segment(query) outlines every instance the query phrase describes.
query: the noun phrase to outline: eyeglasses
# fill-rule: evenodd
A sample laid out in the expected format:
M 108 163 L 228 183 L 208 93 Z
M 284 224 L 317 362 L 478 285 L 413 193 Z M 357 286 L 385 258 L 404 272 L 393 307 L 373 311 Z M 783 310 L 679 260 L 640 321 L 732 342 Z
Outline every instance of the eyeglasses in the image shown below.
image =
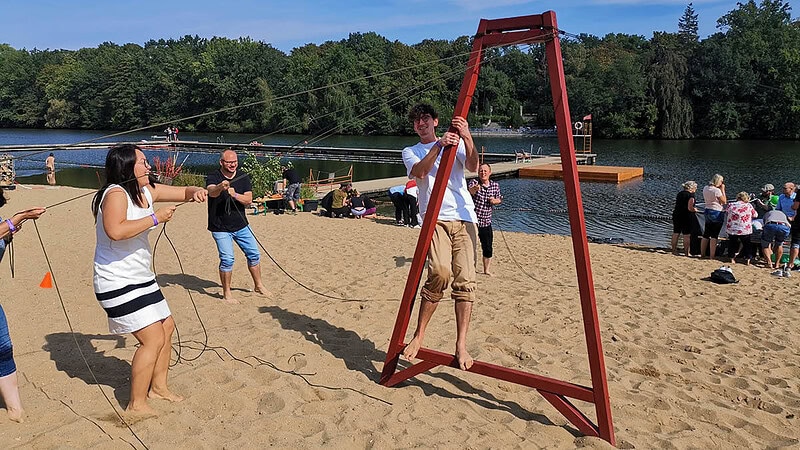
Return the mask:
M 238 164 L 238 160 L 226 161 L 228 160 L 222 160 L 223 163 L 231 165 Z
M 146 158 L 143 158 L 136 161 L 136 164 L 141 164 L 148 168 L 149 164 Z
M 426 122 L 432 120 L 432 116 L 429 114 L 424 114 L 414 119 L 414 122 Z

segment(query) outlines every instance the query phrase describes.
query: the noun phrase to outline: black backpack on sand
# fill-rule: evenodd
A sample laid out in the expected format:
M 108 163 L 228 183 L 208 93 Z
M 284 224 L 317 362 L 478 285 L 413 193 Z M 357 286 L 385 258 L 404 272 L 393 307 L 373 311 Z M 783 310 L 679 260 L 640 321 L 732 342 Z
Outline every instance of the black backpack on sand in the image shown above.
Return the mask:
M 725 284 L 738 283 L 729 267 L 721 267 L 721 268 L 714 270 L 711 274 L 710 278 L 712 282 L 719 284 Z

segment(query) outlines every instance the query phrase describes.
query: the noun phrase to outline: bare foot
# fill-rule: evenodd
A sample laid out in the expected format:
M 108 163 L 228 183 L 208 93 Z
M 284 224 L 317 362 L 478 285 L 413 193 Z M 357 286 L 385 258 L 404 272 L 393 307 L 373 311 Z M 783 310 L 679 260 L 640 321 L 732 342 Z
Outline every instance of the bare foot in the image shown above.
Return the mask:
M 148 393 L 148 398 L 155 399 L 161 399 L 166 400 L 172 402 L 180 402 L 185 399 L 181 396 L 173 393 L 168 389 L 159 390 L 157 393 L 155 389 L 151 389 Z
M 16 409 L 8 409 L 8 415 L 9 419 L 15 422 L 20 423 L 24 422 L 24 410 L 20 408 Z
M 144 403 L 144 405 L 139 407 L 134 408 L 130 403 L 125 411 L 125 418 L 132 418 L 136 420 L 139 420 L 151 417 L 154 417 L 159 415 L 158 411 L 155 410 L 148 405 L 149 404 Z
M 457 350 L 455 355 L 458 362 L 459 366 L 462 370 L 467 370 L 471 368 L 474 362 L 473 359 L 465 349 L 461 351 Z
M 262 286 L 260 286 L 254 288 L 254 292 L 260 294 L 261 296 L 270 297 L 272 296 L 272 293 L 266 289 Z
M 227 297 L 223 297 L 222 301 L 225 303 L 232 304 L 239 304 L 240 302 L 232 297 L 228 296 Z
M 486 271 L 484 271 L 484 274 L 488 276 L 493 277 L 493 273 Z
M 411 361 L 416 358 L 417 353 L 421 347 L 421 341 L 418 337 L 414 337 L 405 348 L 403 352 L 403 356 L 406 360 Z

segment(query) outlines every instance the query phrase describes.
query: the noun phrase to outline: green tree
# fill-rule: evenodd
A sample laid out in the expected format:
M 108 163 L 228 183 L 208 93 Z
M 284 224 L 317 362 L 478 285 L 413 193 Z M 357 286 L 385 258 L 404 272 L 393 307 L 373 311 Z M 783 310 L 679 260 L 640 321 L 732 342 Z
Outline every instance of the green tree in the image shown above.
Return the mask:
M 698 29 L 699 27 L 698 16 L 695 11 L 692 3 L 689 3 L 686 8 L 683 15 L 679 20 L 678 29 L 678 33 L 685 43 L 695 43 L 699 40 Z
M 655 33 L 652 42 L 652 54 L 649 73 L 649 88 L 654 99 L 658 115 L 655 130 L 655 136 L 668 139 L 680 139 L 693 137 L 691 130 L 693 113 L 691 103 L 684 95 L 684 86 L 688 71 L 687 59 L 681 51 L 683 47 L 681 42 L 680 35 L 665 33 Z

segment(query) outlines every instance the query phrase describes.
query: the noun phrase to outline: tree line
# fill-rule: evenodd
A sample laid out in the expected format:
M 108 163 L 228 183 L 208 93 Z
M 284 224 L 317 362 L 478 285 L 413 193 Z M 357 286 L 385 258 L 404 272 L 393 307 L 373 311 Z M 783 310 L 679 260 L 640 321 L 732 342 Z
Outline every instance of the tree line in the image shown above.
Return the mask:
M 203 38 L 196 36 L 121 45 L 109 42 L 78 50 L 18 50 L 0 43 L 0 127 L 130 130 L 170 122 L 184 131 L 269 133 L 394 135 L 414 133 L 405 116 L 410 106 L 423 100 L 431 103 L 449 119 L 458 94 L 473 39 L 465 36 L 452 40 L 426 40 L 410 46 L 372 33 L 352 33 L 347 39 L 297 47 L 287 54 L 266 43 L 249 39 Z M 698 35 L 698 16 L 689 2 L 675 33 L 657 32 L 649 39 L 639 35 L 611 34 L 601 37 L 584 34 L 562 35 L 562 51 L 571 112 L 577 120 L 587 113 L 593 116 L 595 136 L 616 138 L 779 138 L 798 139 L 800 127 L 800 26 L 792 20 L 789 2 L 775 0 L 741 3 L 717 20 L 717 32 L 701 40 Z M 554 119 L 543 44 L 486 50 L 469 118 L 471 125 L 499 122 L 512 126 L 553 127 Z

